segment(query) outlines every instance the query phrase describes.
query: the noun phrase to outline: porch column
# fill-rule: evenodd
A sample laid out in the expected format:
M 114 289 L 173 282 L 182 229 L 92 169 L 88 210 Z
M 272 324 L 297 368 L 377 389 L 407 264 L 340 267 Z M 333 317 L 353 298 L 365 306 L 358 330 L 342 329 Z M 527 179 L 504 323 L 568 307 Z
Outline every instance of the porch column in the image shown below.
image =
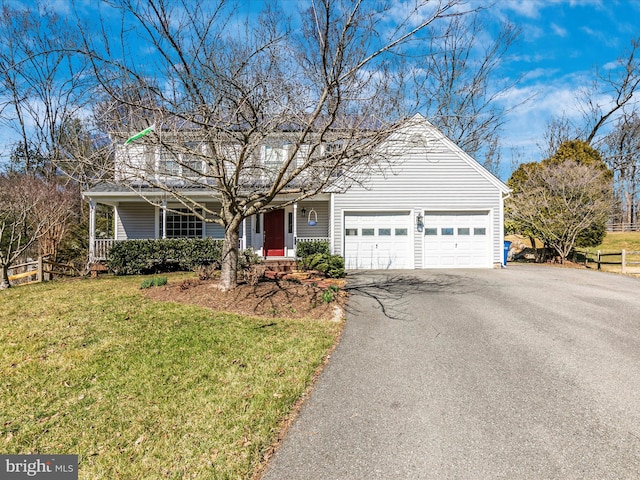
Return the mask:
M 297 246 L 297 221 L 298 215 L 297 210 L 298 206 L 297 202 L 294 202 L 293 205 L 293 240 L 294 252 Z
M 89 260 L 90 263 L 94 262 L 95 258 L 96 229 L 96 204 L 94 200 L 90 198 L 89 203 Z
M 246 226 L 247 218 L 243 218 L 241 227 L 242 231 L 241 246 L 242 251 L 247 249 L 247 231 Z
M 167 201 L 163 199 L 161 206 L 161 224 L 162 234 L 161 238 L 166 240 L 167 224 L 167 213 L 166 215 Z

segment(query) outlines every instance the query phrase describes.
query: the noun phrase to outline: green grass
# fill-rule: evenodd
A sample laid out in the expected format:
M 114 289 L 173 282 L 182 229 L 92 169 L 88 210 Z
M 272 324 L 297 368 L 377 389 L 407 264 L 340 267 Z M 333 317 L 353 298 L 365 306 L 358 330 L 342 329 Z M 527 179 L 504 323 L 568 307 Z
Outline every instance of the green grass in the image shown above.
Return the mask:
M 264 320 L 214 312 L 198 307 L 152 301 L 143 297 L 139 289 L 142 277 L 122 277 L 40 284 L 0 291 L 0 441 L 2 453 L 78 454 L 80 479 L 235 479 L 250 478 L 292 406 L 309 385 L 314 372 L 334 342 L 341 325 L 327 321 Z
M 621 252 L 623 248 L 628 252 L 640 252 L 640 232 L 608 232 L 601 244 L 596 247 L 589 249 L 590 255 L 590 259 L 595 259 L 598 249 L 603 253 L 616 253 Z M 621 265 L 615 265 L 601 264 L 601 270 L 611 272 L 621 273 Z M 601 259 L 606 262 L 621 262 L 621 255 L 607 255 Z M 640 273 L 640 265 L 627 265 L 627 273 L 636 275 Z M 626 262 L 640 262 L 640 254 L 634 255 L 627 253 L 626 258 Z
M 601 245 L 592 249 L 597 251 L 599 249 L 602 251 L 620 251 L 625 248 L 628 251 L 640 251 L 640 232 L 608 232 Z

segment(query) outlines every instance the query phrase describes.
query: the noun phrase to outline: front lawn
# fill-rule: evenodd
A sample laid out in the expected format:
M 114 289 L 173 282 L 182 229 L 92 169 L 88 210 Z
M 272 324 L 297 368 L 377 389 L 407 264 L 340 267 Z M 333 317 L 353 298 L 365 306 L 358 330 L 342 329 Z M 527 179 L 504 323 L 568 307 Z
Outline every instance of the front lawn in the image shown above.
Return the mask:
M 276 436 L 284 418 L 309 385 L 315 371 L 337 338 L 342 324 L 330 321 L 261 319 L 212 312 L 202 307 L 154 301 L 140 294 L 141 277 L 120 277 L 41 284 L 0 291 L 0 450 L 4 453 L 78 454 L 80 479 L 142 479 L 177 478 L 230 479 L 250 478 Z

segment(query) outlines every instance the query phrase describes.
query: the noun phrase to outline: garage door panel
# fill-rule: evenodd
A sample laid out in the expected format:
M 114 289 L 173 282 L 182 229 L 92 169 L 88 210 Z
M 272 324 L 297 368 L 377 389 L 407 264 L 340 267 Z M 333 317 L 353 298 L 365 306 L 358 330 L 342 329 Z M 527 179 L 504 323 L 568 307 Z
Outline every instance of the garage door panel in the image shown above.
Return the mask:
M 409 215 L 405 213 L 378 213 L 354 213 L 345 215 L 345 265 L 347 269 L 394 269 L 411 268 L 410 262 Z
M 491 265 L 491 248 L 489 235 L 487 235 L 489 224 L 489 215 L 485 212 L 461 213 L 440 212 L 436 213 L 424 213 L 424 268 L 450 268 L 487 267 Z

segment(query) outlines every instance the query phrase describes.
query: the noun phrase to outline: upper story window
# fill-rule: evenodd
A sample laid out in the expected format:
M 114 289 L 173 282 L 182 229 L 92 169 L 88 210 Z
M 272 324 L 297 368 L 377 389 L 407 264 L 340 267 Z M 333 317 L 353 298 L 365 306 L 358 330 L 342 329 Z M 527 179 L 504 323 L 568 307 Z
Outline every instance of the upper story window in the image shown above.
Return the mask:
M 168 177 L 191 178 L 199 178 L 204 172 L 204 162 L 197 154 L 199 149 L 198 145 L 191 145 L 187 144 L 184 151 L 173 151 L 166 149 L 162 149 L 160 153 L 158 173 Z
M 288 148 L 286 144 L 280 145 L 265 145 L 264 156 L 264 161 L 265 165 L 269 170 L 274 169 L 279 169 L 286 160 L 288 153 Z

